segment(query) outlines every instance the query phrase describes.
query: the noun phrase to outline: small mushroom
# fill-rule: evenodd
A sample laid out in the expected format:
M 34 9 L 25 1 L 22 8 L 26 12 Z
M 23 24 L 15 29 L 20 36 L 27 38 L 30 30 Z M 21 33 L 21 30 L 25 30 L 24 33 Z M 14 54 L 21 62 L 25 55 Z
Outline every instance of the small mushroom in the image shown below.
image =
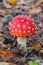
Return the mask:
M 26 50 L 26 43 L 27 39 L 26 36 L 28 36 L 33 35 L 36 31 L 36 25 L 32 19 L 26 15 L 19 15 L 15 17 L 12 21 L 10 25 L 10 26 L 9 30 L 11 35 L 16 36 L 17 36 L 17 37 L 18 44 L 22 45 L 20 47 L 20 49 L 22 49 Z

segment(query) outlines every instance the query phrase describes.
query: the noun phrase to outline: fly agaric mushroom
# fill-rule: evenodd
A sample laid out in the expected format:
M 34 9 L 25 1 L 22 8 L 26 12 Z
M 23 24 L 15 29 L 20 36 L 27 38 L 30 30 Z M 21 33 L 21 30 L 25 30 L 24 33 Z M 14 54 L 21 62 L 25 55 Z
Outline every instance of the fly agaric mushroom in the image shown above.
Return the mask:
M 26 47 L 26 38 L 27 40 L 26 36 L 28 36 L 33 35 L 36 31 L 36 26 L 33 20 L 29 17 L 25 15 L 19 15 L 15 17 L 12 21 L 10 25 L 10 26 L 9 30 L 11 35 L 16 36 L 17 36 L 18 45 L 19 43 L 21 45 L 20 48 L 23 48 L 25 51 Z

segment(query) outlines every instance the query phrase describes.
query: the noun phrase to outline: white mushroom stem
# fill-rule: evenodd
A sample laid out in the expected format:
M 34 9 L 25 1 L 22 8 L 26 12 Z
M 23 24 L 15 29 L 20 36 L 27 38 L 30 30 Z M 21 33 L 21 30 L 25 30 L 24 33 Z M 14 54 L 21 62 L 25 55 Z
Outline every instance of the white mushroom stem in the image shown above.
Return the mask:
M 26 50 L 26 44 L 27 38 L 25 37 L 18 37 L 17 39 L 19 46 L 20 44 L 20 49 Z

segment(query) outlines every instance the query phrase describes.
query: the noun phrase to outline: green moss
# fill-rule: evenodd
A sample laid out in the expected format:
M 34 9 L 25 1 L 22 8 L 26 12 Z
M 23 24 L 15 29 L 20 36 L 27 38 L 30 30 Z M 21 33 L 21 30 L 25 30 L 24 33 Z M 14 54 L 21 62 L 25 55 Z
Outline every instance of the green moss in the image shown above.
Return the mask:
M 29 60 L 28 65 L 39 65 L 40 61 L 38 60 L 34 60 L 36 61 L 30 61 Z

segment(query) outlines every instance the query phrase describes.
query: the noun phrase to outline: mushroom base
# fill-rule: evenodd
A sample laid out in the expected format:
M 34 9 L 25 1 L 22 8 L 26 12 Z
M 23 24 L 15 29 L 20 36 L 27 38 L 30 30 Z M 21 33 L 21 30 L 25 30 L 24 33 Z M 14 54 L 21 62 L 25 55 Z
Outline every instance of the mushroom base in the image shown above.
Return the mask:
M 17 40 L 18 41 L 18 45 L 20 45 L 20 49 L 24 49 L 22 50 L 26 51 L 26 42 L 27 38 L 25 37 L 18 37 Z

